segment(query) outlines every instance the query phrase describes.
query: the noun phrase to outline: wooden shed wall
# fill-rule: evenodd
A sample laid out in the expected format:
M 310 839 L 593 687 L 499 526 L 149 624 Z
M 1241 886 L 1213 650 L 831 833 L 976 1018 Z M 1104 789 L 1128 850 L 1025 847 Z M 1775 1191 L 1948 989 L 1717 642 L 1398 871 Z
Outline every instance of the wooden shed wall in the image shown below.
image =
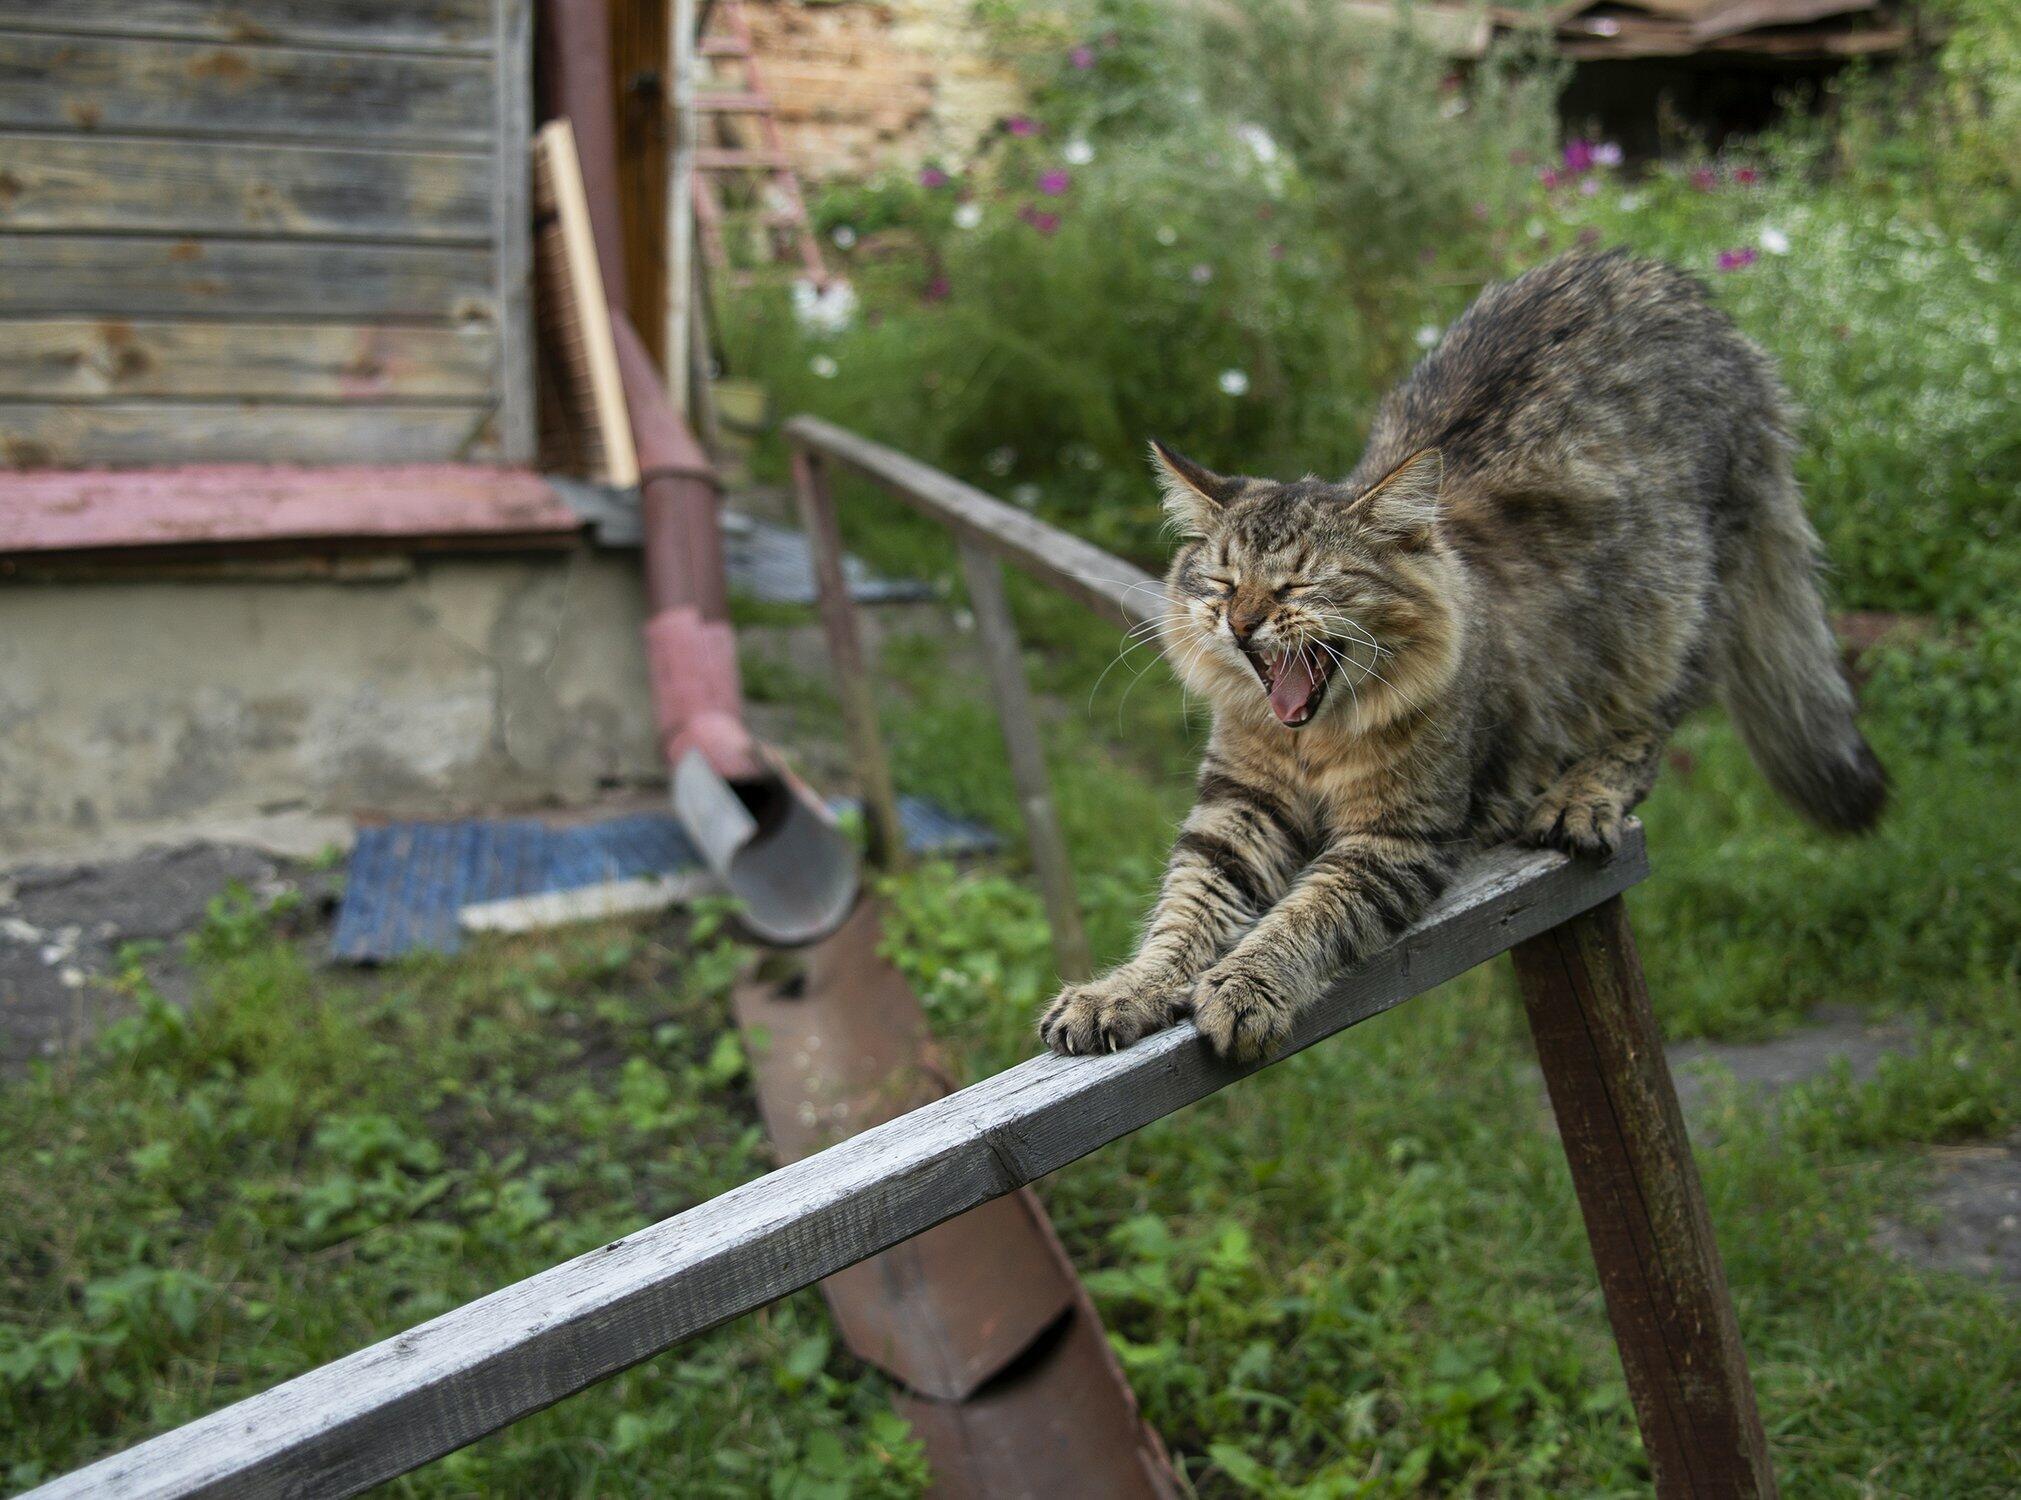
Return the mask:
M 0 464 L 21 467 L 251 461 L 321 463 L 528 460 L 534 449 L 528 152 L 531 107 L 530 0 L 0 0 Z

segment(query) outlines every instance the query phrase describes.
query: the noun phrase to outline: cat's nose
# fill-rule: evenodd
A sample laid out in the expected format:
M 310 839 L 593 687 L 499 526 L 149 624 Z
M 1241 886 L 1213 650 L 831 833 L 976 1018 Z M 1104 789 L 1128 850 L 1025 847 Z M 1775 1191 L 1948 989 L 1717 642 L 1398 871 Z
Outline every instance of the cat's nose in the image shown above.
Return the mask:
M 1231 633 L 1238 644 L 1246 644 L 1250 636 L 1267 618 L 1270 612 L 1267 608 L 1257 608 L 1237 603 L 1229 608 L 1227 619 Z

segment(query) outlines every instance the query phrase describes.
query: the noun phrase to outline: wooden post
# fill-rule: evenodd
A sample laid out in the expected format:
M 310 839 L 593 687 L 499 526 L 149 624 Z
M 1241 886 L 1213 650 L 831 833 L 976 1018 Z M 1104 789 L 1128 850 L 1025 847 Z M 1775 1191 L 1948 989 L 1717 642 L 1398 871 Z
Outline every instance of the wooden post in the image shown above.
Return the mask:
M 906 844 L 887 757 L 877 723 L 875 705 L 845 573 L 839 527 L 822 457 L 795 443 L 791 456 L 796 499 L 812 556 L 821 622 L 837 678 L 837 687 L 858 777 L 862 786 L 873 861 L 887 868 L 902 868 L 907 860 Z
M 1053 802 L 1014 620 L 1005 595 L 1001 563 L 971 541 L 958 542 L 960 559 L 983 646 L 987 672 L 1050 925 L 1057 966 L 1064 980 L 1087 978 L 1092 967 L 1073 882 L 1071 865 Z
M 694 216 L 693 171 L 697 141 L 695 57 L 697 17 L 695 0 L 671 0 L 668 71 L 673 130 L 666 204 L 669 265 L 665 282 L 667 291 L 663 367 L 670 401 L 685 421 L 693 418 L 690 360 L 691 334 L 689 324 L 694 288 L 692 265 Z
M 1516 946 L 1513 953 L 1524 1002 L 1576 1189 L 1659 1497 L 1774 1497 L 1777 1492 L 1730 1294 L 1622 899 L 1618 895 Z

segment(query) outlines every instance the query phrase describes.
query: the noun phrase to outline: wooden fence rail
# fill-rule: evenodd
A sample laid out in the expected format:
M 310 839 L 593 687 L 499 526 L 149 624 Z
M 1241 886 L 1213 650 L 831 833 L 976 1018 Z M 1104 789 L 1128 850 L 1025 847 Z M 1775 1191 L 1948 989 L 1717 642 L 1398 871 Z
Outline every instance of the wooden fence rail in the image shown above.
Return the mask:
M 37 1498 L 346 1495 L 422 1465 L 609 1376 L 1040 1177 L 1256 1071 L 1219 1062 L 1188 1022 L 1114 1055 L 1095 1058 L 1038 1057 L 643 1230 L 46 1485 Z M 1639 830 L 1604 865 L 1541 852 L 1497 850 L 1482 858 L 1402 941 L 1341 978 L 1298 1022 L 1290 1052 L 1370 1018 L 1614 896 L 1647 874 Z
M 1218 1061 L 1188 1021 L 1108 1057 L 1038 1057 L 629 1236 L 42 1487 L 36 1498 L 346 1495 L 418 1467 L 629 1367 L 1021 1186 L 1258 1070 Z M 1648 873 L 1641 828 L 1632 823 L 1619 853 L 1604 862 L 1505 847 L 1478 856 L 1439 903 L 1390 948 L 1341 975 L 1297 1023 L 1284 1056 L 1385 1011 L 1511 949 L 1660 1497 L 1773 1496 L 1776 1491 L 1731 1304 L 1620 895 Z M 978 611 L 1031 841 L 1056 927 L 1071 914 L 1072 891 L 1021 686 L 1014 626 L 1002 596 L 997 562 L 1011 563 L 1122 625 L 1152 619 L 1160 597 L 1148 574 L 904 455 L 809 417 L 787 424 L 852 739 L 867 776 L 873 828 L 897 835 L 864 658 L 840 570 L 840 538 L 823 464 L 845 463 L 954 531 Z M 1074 917 L 1061 966 L 1087 963 Z

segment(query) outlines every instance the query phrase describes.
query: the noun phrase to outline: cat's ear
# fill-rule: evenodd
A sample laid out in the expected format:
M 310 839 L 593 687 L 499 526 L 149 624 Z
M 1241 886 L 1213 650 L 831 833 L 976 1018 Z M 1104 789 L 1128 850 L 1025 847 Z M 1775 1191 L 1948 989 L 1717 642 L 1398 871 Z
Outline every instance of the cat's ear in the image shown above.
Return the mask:
M 1438 519 L 1444 471 L 1441 451 L 1428 447 L 1410 456 L 1355 503 L 1366 524 L 1400 540 L 1419 540 L 1432 530 Z
M 1210 472 L 1154 438 L 1149 443 L 1151 461 L 1164 498 L 1164 507 L 1171 522 L 1185 536 L 1202 536 L 1217 527 L 1221 512 L 1238 490 L 1242 481 Z

